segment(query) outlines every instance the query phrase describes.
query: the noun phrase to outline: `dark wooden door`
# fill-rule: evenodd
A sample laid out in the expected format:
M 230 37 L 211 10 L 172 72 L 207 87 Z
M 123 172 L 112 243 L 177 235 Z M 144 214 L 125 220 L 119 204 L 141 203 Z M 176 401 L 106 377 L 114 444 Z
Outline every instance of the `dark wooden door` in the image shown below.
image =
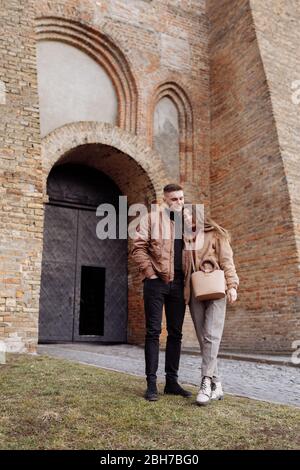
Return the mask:
M 79 210 L 78 231 L 76 272 L 75 301 L 74 316 L 75 314 L 74 340 L 79 341 L 92 340 L 90 341 L 104 340 L 110 342 L 125 342 L 127 334 L 127 240 L 110 239 L 104 240 L 99 240 L 96 235 L 96 225 L 99 219 L 94 212 Z M 103 338 L 90 335 L 80 334 L 79 327 L 83 304 L 86 300 L 83 296 L 82 290 L 83 286 L 82 281 L 82 267 L 92 267 L 96 268 L 99 267 L 104 268 L 105 284 L 104 309 L 104 334 Z M 93 285 L 92 279 L 88 278 L 86 281 Z M 92 294 L 90 290 L 89 297 L 90 299 Z M 95 286 L 95 293 L 97 290 L 97 286 Z M 97 280 L 97 273 L 95 276 Z
M 96 215 L 96 204 L 78 206 L 78 201 L 68 201 L 66 197 L 58 198 L 57 183 L 59 181 L 59 191 L 70 194 L 83 194 L 86 200 L 92 175 L 85 178 L 84 188 L 82 188 L 83 174 L 85 170 L 79 168 L 75 170 L 69 167 L 61 171 L 54 183 L 56 199 L 45 206 L 44 237 L 40 299 L 39 334 L 39 342 L 84 341 L 115 342 L 126 342 L 127 336 L 127 240 L 99 240 L 96 235 L 96 226 L 100 219 Z M 98 175 L 95 181 L 101 201 L 112 202 L 112 191 L 115 199 L 115 188 L 110 188 L 107 181 L 102 185 L 104 175 Z M 90 191 L 96 195 L 95 186 Z M 106 194 L 102 194 L 105 187 Z
M 73 341 L 74 301 L 74 287 L 76 268 L 77 211 L 73 209 L 55 206 L 46 205 L 45 209 L 44 234 L 44 245 L 42 263 L 42 270 L 40 300 L 39 333 L 39 339 L 42 341 Z

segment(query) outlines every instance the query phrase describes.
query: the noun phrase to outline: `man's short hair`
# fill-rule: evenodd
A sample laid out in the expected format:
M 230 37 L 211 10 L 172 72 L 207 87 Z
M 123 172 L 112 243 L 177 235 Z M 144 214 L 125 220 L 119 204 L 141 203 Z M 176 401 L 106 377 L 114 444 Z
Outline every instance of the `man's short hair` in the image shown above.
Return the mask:
M 170 193 L 170 192 L 183 190 L 183 188 L 179 185 L 175 183 L 172 183 L 167 185 L 163 188 L 163 192 L 166 193 Z

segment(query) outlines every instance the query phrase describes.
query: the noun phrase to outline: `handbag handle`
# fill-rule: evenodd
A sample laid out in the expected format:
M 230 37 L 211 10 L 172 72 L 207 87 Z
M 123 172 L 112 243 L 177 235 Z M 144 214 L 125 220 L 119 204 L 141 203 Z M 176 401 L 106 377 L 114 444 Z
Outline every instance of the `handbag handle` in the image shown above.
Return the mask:
M 192 263 L 193 272 L 197 272 L 196 271 L 193 255 L 193 250 L 189 250 L 190 252 L 191 259 Z
M 212 272 L 218 269 L 217 263 L 214 260 L 210 259 L 204 259 L 200 262 L 200 266 L 199 267 L 201 271 L 202 269 L 202 271 L 207 273 L 208 272 Z M 204 263 L 210 263 L 213 268 L 211 271 L 205 271 L 205 269 L 203 267 Z
M 216 269 L 218 269 L 217 263 L 210 259 L 205 260 L 204 258 L 200 263 L 199 270 L 200 270 L 206 273 L 207 272 L 212 272 Z M 205 271 L 205 269 L 203 269 L 203 264 L 207 262 L 210 263 L 212 265 L 213 269 L 210 271 Z M 196 269 L 194 260 L 192 250 L 190 250 L 192 264 L 193 272 L 196 272 Z

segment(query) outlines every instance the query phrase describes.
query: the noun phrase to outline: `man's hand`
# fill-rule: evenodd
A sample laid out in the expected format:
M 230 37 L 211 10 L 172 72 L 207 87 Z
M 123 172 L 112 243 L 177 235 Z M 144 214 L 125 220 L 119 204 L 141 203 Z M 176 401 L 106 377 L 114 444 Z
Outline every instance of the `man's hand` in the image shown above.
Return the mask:
M 227 294 L 227 298 L 230 304 L 234 303 L 237 299 L 237 290 L 233 287 L 229 289 L 228 288 Z

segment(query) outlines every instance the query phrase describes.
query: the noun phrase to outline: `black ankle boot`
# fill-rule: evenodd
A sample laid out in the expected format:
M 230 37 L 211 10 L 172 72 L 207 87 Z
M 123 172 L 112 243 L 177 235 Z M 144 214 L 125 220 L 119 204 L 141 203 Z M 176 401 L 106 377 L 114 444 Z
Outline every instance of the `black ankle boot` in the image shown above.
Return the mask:
M 158 399 L 158 392 L 156 382 L 148 382 L 147 385 L 147 390 L 145 391 L 144 398 L 149 401 L 157 401 Z
M 169 381 L 167 378 L 166 383 L 164 390 L 164 393 L 167 394 L 175 395 L 179 395 L 183 397 L 187 398 L 192 396 L 192 393 L 182 388 L 177 381 Z

